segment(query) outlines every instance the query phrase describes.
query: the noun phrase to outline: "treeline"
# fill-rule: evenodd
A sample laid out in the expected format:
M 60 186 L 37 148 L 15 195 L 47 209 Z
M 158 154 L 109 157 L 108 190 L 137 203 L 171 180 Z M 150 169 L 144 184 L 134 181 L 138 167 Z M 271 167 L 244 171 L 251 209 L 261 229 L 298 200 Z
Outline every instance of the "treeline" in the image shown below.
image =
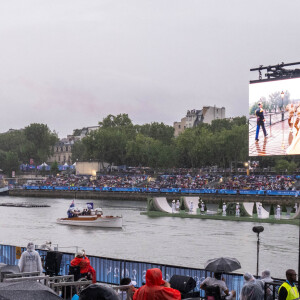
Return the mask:
M 217 165 L 221 167 L 229 167 L 231 162 L 245 161 L 248 160 L 248 127 L 246 117 L 239 117 L 229 120 L 225 119 L 221 120 L 214 120 L 211 125 L 207 124 L 202 124 L 194 128 L 188 128 L 176 138 L 174 138 L 174 127 L 155 122 L 150 124 L 138 125 L 134 125 L 127 114 L 120 114 L 116 116 L 110 115 L 103 119 L 98 130 L 93 131 L 86 137 L 74 144 L 72 155 L 72 160 L 95 160 L 117 165 L 146 166 L 154 168 L 168 168 L 172 167 L 191 168 L 197 168 L 205 166 Z
M 72 161 L 98 161 L 118 165 L 140 166 L 165 169 L 170 168 L 201 168 L 215 165 L 222 168 L 237 167 L 237 162 L 245 162 L 249 160 L 248 153 L 248 126 L 246 117 L 239 117 L 231 119 L 215 120 L 210 124 L 202 124 L 194 128 L 188 128 L 176 138 L 174 138 L 174 128 L 163 123 L 154 122 L 150 124 L 134 125 L 127 114 L 120 114 L 116 116 L 109 115 L 99 122 L 100 128 L 93 131 L 80 141 L 75 143 L 72 150 Z M 0 134 L 0 167 L 7 175 L 11 175 L 11 171 L 18 171 L 21 163 L 28 163 L 32 158 L 36 165 L 47 161 L 52 154 L 53 147 L 58 140 L 57 134 L 49 129 L 47 125 L 34 123 L 22 130 L 10 131 L 6 133 Z M 274 167 L 275 172 L 294 174 L 300 162 L 300 156 L 273 157 L 256 157 L 251 159 L 259 162 L 260 169 Z
M 39 164 L 47 160 L 51 154 L 51 148 L 58 140 L 57 134 L 55 132 L 51 132 L 47 125 L 34 123 L 26 127 L 22 130 L 18 130 L 10 131 L 6 133 L 0 134 L 0 167 L 6 175 L 11 175 L 11 171 L 18 171 L 21 163 L 28 163 L 32 158 L 35 164 Z

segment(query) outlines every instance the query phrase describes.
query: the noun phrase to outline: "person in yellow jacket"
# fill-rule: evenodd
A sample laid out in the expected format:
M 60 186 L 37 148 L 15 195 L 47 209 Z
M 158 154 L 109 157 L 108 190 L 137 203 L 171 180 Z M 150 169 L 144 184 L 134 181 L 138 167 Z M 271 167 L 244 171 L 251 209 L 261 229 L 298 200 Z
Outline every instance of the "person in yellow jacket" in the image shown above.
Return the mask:
M 295 284 L 297 277 L 296 271 L 292 269 L 288 269 L 286 272 L 286 276 L 287 280 L 281 285 L 278 291 L 278 300 L 290 300 L 299 299 L 299 292 L 296 285 Z

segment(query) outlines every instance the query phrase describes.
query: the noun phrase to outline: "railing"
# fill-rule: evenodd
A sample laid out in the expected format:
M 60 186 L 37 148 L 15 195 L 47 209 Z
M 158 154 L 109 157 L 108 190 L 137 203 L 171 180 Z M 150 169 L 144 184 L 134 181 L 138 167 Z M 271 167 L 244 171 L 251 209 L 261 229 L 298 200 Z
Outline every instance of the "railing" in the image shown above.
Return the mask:
M 192 277 L 196 282 L 196 287 L 194 291 L 200 291 L 200 295 L 204 297 L 204 292 L 200 288 L 200 284 L 207 276 L 211 276 L 211 273 L 202 269 L 191 268 L 155 263 L 126 260 L 93 256 L 89 256 L 91 264 L 96 272 L 96 281 L 113 285 L 119 285 L 121 278 L 128 277 L 137 282 L 137 286 L 141 286 L 145 281 L 145 277 L 147 269 L 154 268 L 159 268 L 162 270 L 163 278 L 168 281 L 170 280 L 173 275 L 180 275 Z M 16 257 L 16 247 L 8 245 L 0 245 L 0 262 L 7 264 L 12 264 L 17 265 L 19 261 Z M 240 274 L 224 274 L 224 277 L 229 290 L 235 289 L 239 294 L 243 283 L 243 276 Z M 60 275 L 66 275 L 68 274 L 70 262 L 74 258 L 74 254 L 64 252 L 62 258 L 60 273 Z M 36 250 L 42 255 L 46 255 L 46 250 Z M 22 251 L 26 250 L 22 247 Z
M 42 275 L 44 276 L 39 276 L 23 277 L 9 278 L 5 278 L 4 277 L 3 282 L 13 282 L 28 281 L 32 281 L 36 282 L 38 281 L 42 283 L 47 286 L 49 286 L 49 282 L 50 278 L 51 277 L 47 276 Z
M 192 291 L 200 293 L 200 297 L 204 298 L 204 291 L 200 289 L 200 285 L 205 278 L 212 275 L 211 272 L 201 269 L 183 267 L 171 265 L 126 260 L 93 256 L 89 256 L 90 261 L 96 272 L 96 281 L 112 285 L 115 290 L 128 290 L 128 286 L 119 286 L 120 279 L 124 277 L 128 277 L 137 282 L 139 288 L 145 281 L 146 270 L 152 268 L 161 268 L 164 280 L 170 281 L 172 275 L 179 275 L 191 277 L 196 280 L 196 288 Z M 61 276 L 50 277 L 48 276 L 35 276 L 30 278 L 26 277 L 20 278 L 18 274 L 5 274 L 4 281 L 11 281 L 30 280 L 34 281 L 38 280 L 42 280 L 55 291 L 64 295 L 63 299 L 69 299 L 66 296 L 72 287 L 77 291 L 92 282 L 86 281 L 73 282 L 73 275 L 67 275 L 70 263 L 74 256 L 73 254 L 64 252 L 62 258 L 60 273 Z M 229 290 L 235 290 L 238 300 L 240 295 L 244 280 L 242 274 L 229 274 L 225 273 L 223 276 Z M 11 264 L 17 265 L 19 260 L 16 257 L 16 247 L 9 245 L 0 245 L 0 263 Z M 277 278 L 273 283 L 266 283 L 264 287 L 265 291 L 265 300 L 273 300 L 278 299 L 278 290 L 283 281 Z M 37 250 L 41 255 L 45 255 L 47 251 L 43 250 Z M 30 273 L 23 273 L 24 276 Z M 22 247 L 22 252 L 26 249 Z
M 300 191 L 294 190 L 259 190 L 237 189 L 198 189 L 176 188 L 160 188 L 162 189 L 154 188 L 129 188 L 107 187 L 100 187 L 96 188 L 90 187 L 72 187 L 62 186 L 58 187 L 44 186 L 25 186 L 24 188 L 27 190 L 31 190 L 64 191 L 79 191 L 112 192 L 124 192 L 134 193 L 136 192 L 145 193 L 180 194 L 211 194 L 234 195 L 238 194 L 245 195 L 256 195 L 279 196 L 299 196 Z
M 280 287 L 284 281 L 282 280 L 276 280 L 276 281 L 269 283 L 265 283 L 264 288 L 264 300 L 273 300 L 278 299 L 278 291 Z
M 50 287 L 56 294 L 61 295 L 61 297 L 65 300 L 71 299 L 73 294 L 79 294 L 80 290 L 86 287 L 91 284 L 92 284 L 92 281 L 78 281 L 74 282 L 74 281 L 69 282 L 65 281 L 60 281 L 62 282 L 50 283 Z
M 40 272 L 36 271 L 38 272 L 29 272 L 17 273 L 13 273 L 3 274 L 3 281 L 7 281 L 8 279 L 23 278 L 35 276 L 39 276 L 40 274 Z

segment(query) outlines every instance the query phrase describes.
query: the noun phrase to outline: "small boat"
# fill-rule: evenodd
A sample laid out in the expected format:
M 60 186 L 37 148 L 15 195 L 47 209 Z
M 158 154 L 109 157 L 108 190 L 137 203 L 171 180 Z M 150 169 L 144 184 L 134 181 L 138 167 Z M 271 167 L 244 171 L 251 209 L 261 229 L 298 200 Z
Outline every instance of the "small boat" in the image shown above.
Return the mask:
M 9 190 L 8 186 L 3 186 L 5 187 L 0 187 L 0 196 L 4 195 L 8 195 L 9 194 Z
M 80 215 L 75 217 L 69 218 L 61 218 L 57 219 L 57 223 L 60 224 L 71 225 L 84 226 L 93 227 L 114 228 L 122 228 L 122 217 L 120 216 L 87 216 L 82 216 Z
M 59 224 L 72 225 L 88 227 L 92 227 L 115 228 L 122 228 L 123 222 L 122 216 L 104 216 L 102 211 L 103 210 L 99 208 L 93 209 L 93 203 L 87 203 L 87 209 L 81 210 L 74 207 L 74 201 L 73 201 L 68 211 L 68 218 L 60 218 L 55 221 Z

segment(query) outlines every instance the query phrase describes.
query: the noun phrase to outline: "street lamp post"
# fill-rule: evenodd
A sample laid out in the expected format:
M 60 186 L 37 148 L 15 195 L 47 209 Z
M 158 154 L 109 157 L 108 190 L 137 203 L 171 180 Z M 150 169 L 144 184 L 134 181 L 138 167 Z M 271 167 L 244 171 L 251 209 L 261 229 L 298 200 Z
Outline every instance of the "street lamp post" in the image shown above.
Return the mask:
M 284 121 L 284 110 L 283 106 L 284 92 L 282 91 L 280 95 L 281 95 L 282 103 L 282 108 L 281 106 L 282 114 L 282 121 Z
M 259 234 L 264 231 L 264 227 L 262 226 L 255 226 L 252 228 L 253 232 L 257 233 L 257 261 L 256 276 L 258 276 L 259 270 L 259 247 L 260 243 Z M 256 205 L 255 203 L 254 205 Z
M 281 95 L 282 103 L 281 109 L 282 111 L 282 127 L 281 125 L 282 129 L 282 143 L 281 148 L 283 151 L 285 147 L 284 138 L 284 110 L 283 106 L 284 92 L 282 91 L 280 95 Z
M 247 162 L 245 162 L 244 165 L 246 168 L 247 176 L 249 176 L 249 171 L 250 165 L 249 161 Z

